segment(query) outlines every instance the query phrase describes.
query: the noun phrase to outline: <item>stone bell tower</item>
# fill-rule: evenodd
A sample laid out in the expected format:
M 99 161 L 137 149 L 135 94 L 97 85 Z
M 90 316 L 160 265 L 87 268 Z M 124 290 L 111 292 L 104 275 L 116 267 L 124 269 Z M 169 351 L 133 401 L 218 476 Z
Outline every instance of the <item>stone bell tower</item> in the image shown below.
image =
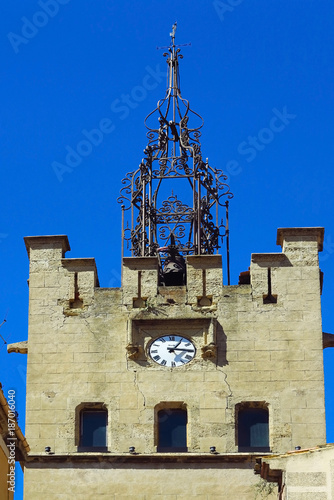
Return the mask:
M 256 458 L 285 452 L 297 446 L 308 447 L 325 442 L 324 388 L 322 350 L 323 346 L 320 303 L 321 281 L 317 252 L 322 250 L 324 228 L 280 228 L 277 233 L 277 243 L 283 251 L 275 253 L 252 254 L 250 270 L 241 274 L 239 284 L 223 286 L 222 274 L 221 239 L 228 240 L 228 200 L 232 197 L 223 172 L 202 159 L 199 137 L 202 120 L 181 95 L 179 73 L 180 50 L 175 43 L 175 25 L 167 52 L 168 82 L 166 94 L 146 120 L 148 144 L 138 169 L 126 175 L 120 198 L 123 216 L 122 286 L 118 288 L 100 288 L 94 259 L 65 257 L 70 248 L 67 235 L 25 237 L 30 264 L 29 289 L 29 344 L 20 350 L 28 353 L 26 435 L 30 450 L 25 466 L 25 500 L 66 498 L 107 499 L 253 499 L 259 479 L 254 473 Z M 275 478 L 273 493 L 267 497 L 275 499 L 282 484 Z M 221 219 L 220 209 L 225 210 L 225 220 Z

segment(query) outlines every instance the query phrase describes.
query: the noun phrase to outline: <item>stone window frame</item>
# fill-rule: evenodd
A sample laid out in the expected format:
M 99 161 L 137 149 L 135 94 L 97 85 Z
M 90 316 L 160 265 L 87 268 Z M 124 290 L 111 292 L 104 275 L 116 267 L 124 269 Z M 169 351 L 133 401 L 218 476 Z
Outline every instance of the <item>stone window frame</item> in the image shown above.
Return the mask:
M 109 448 L 108 443 L 108 436 L 109 414 L 107 405 L 103 402 L 83 402 L 76 406 L 75 411 L 75 444 L 78 452 L 107 452 Z M 106 447 L 84 447 L 80 446 L 81 431 L 82 421 L 82 412 L 85 411 L 94 411 L 94 410 L 106 412 Z
M 243 401 L 235 405 L 235 439 L 236 447 L 238 452 L 251 452 L 255 451 L 270 452 L 271 450 L 271 440 L 270 442 L 271 434 L 270 430 L 271 428 L 271 416 L 270 405 L 265 401 Z M 252 408 L 257 409 L 266 410 L 268 417 L 268 448 L 261 450 L 262 449 L 251 448 L 246 451 L 240 451 L 239 448 L 238 436 L 239 430 L 239 420 L 238 415 L 241 410 L 252 409 Z
M 186 433 L 186 437 L 187 451 L 189 451 L 190 445 L 190 435 L 191 424 L 190 415 L 187 404 L 183 401 L 165 401 L 157 404 L 154 408 L 154 443 L 155 449 L 158 453 L 158 444 L 159 446 L 158 439 L 159 429 L 158 414 L 160 410 L 166 410 L 171 409 L 169 410 L 181 409 L 187 412 L 187 416 Z M 176 454 L 181 452 L 175 451 Z M 164 451 L 159 453 L 165 453 Z M 186 453 L 186 451 L 183 452 Z

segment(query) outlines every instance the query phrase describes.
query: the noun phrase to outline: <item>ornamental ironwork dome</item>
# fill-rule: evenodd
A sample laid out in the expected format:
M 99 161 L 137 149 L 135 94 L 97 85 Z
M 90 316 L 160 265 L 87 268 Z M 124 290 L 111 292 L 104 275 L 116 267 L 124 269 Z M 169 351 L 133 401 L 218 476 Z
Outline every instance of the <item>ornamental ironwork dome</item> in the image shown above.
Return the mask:
M 207 161 L 202 160 L 200 140 L 203 118 L 190 108 L 189 102 L 181 96 L 179 72 L 180 48 L 175 43 L 176 22 L 171 33 L 171 42 L 166 53 L 168 69 L 166 94 L 158 103 L 156 108 L 145 118 L 148 142 L 144 152 L 145 156 L 136 170 L 127 174 L 122 182 L 123 186 L 118 200 L 122 205 L 122 246 L 126 245 L 133 257 L 158 256 L 166 263 L 173 253 L 174 264 L 176 255 L 181 257 L 180 261 L 187 255 L 207 255 L 217 253 L 226 235 L 228 244 L 228 202 L 233 196 L 226 181 L 227 177 L 222 170 L 212 168 Z M 225 207 L 226 214 L 225 221 L 220 218 L 219 206 Z M 127 210 L 130 215 L 125 223 Z

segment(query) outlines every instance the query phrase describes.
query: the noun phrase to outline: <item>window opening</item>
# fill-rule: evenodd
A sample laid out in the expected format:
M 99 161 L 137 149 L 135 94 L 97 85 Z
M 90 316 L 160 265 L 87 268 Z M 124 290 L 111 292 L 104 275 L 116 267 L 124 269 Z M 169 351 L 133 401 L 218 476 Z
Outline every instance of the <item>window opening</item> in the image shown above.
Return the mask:
M 107 419 L 107 411 L 103 410 L 82 410 L 81 413 L 80 441 L 80 448 L 94 448 L 94 451 L 98 449 L 102 451 L 107 449 L 106 435 Z
M 269 444 L 269 417 L 267 409 L 259 408 L 246 408 L 238 410 L 238 451 L 270 451 Z
M 163 409 L 158 412 L 158 445 L 157 452 L 187 452 L 187 411 L 180 409 Z

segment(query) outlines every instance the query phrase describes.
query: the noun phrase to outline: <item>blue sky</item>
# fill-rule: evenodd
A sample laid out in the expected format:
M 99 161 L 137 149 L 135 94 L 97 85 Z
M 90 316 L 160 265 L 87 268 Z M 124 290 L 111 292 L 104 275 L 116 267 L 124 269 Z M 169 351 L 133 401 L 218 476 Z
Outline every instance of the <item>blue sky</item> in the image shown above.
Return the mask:
M 0 334 L 11 342 L 27 339 L 28 288 L 28 260 L 23 241 L 25 235 L 67 234 L 72 248 L 67 257 L 96 257 L 101 287 L 120 286 L 120 208 L 116 201 L 124 174 L 137 168 L 146 145 L 144 119 L 164 94 L 166 63 L 158 46 L 168 45 L 172 24 L 178 21 L 177 43 L 192 43 L 182 49 L 184 58 L 181 62 L 181 93 L 205 119 L 202 135 L 203 158 L 208 157 L 212 166 L 226 170 L 234 197 L 230 204 L 231 254 L 231 281 L 236 285 L 239 272 L 248 269 L 251 253 L 281 251 L 276 245 L 277 227 L 325 226 L 325 243 L 320 265 L 325 274 L 322 300 L 324 332 L 334 332 L 332 308 L 334 286 L 333 155 L 334 6 L 332 0 L 240 0 L 206 1 L 190 0 L 162 2 L 153 0 L 143 2 L 102 0 L 93 2 L 86 0 L 16 0 L 2 3 L 0 22 L 1 51 L 0 84 L 1 107 L 0 130 L 1 186 L 0 252 L 2 268 L 0 322 L 8 310 L 7 322 L 0 330 Z M 9 354 L 3 348 L 0 352 L 0 378 L 5 390 L 16 388 L 20 425 L 24 428 L 25 355 Z M 324 351 L 328 442 L 334 442 L 334 349 Z M 22 499 L 22 489 L 18 487 L 16 500 Z M 103 132 L 92 136 L 92 130 L 98 128 Z

